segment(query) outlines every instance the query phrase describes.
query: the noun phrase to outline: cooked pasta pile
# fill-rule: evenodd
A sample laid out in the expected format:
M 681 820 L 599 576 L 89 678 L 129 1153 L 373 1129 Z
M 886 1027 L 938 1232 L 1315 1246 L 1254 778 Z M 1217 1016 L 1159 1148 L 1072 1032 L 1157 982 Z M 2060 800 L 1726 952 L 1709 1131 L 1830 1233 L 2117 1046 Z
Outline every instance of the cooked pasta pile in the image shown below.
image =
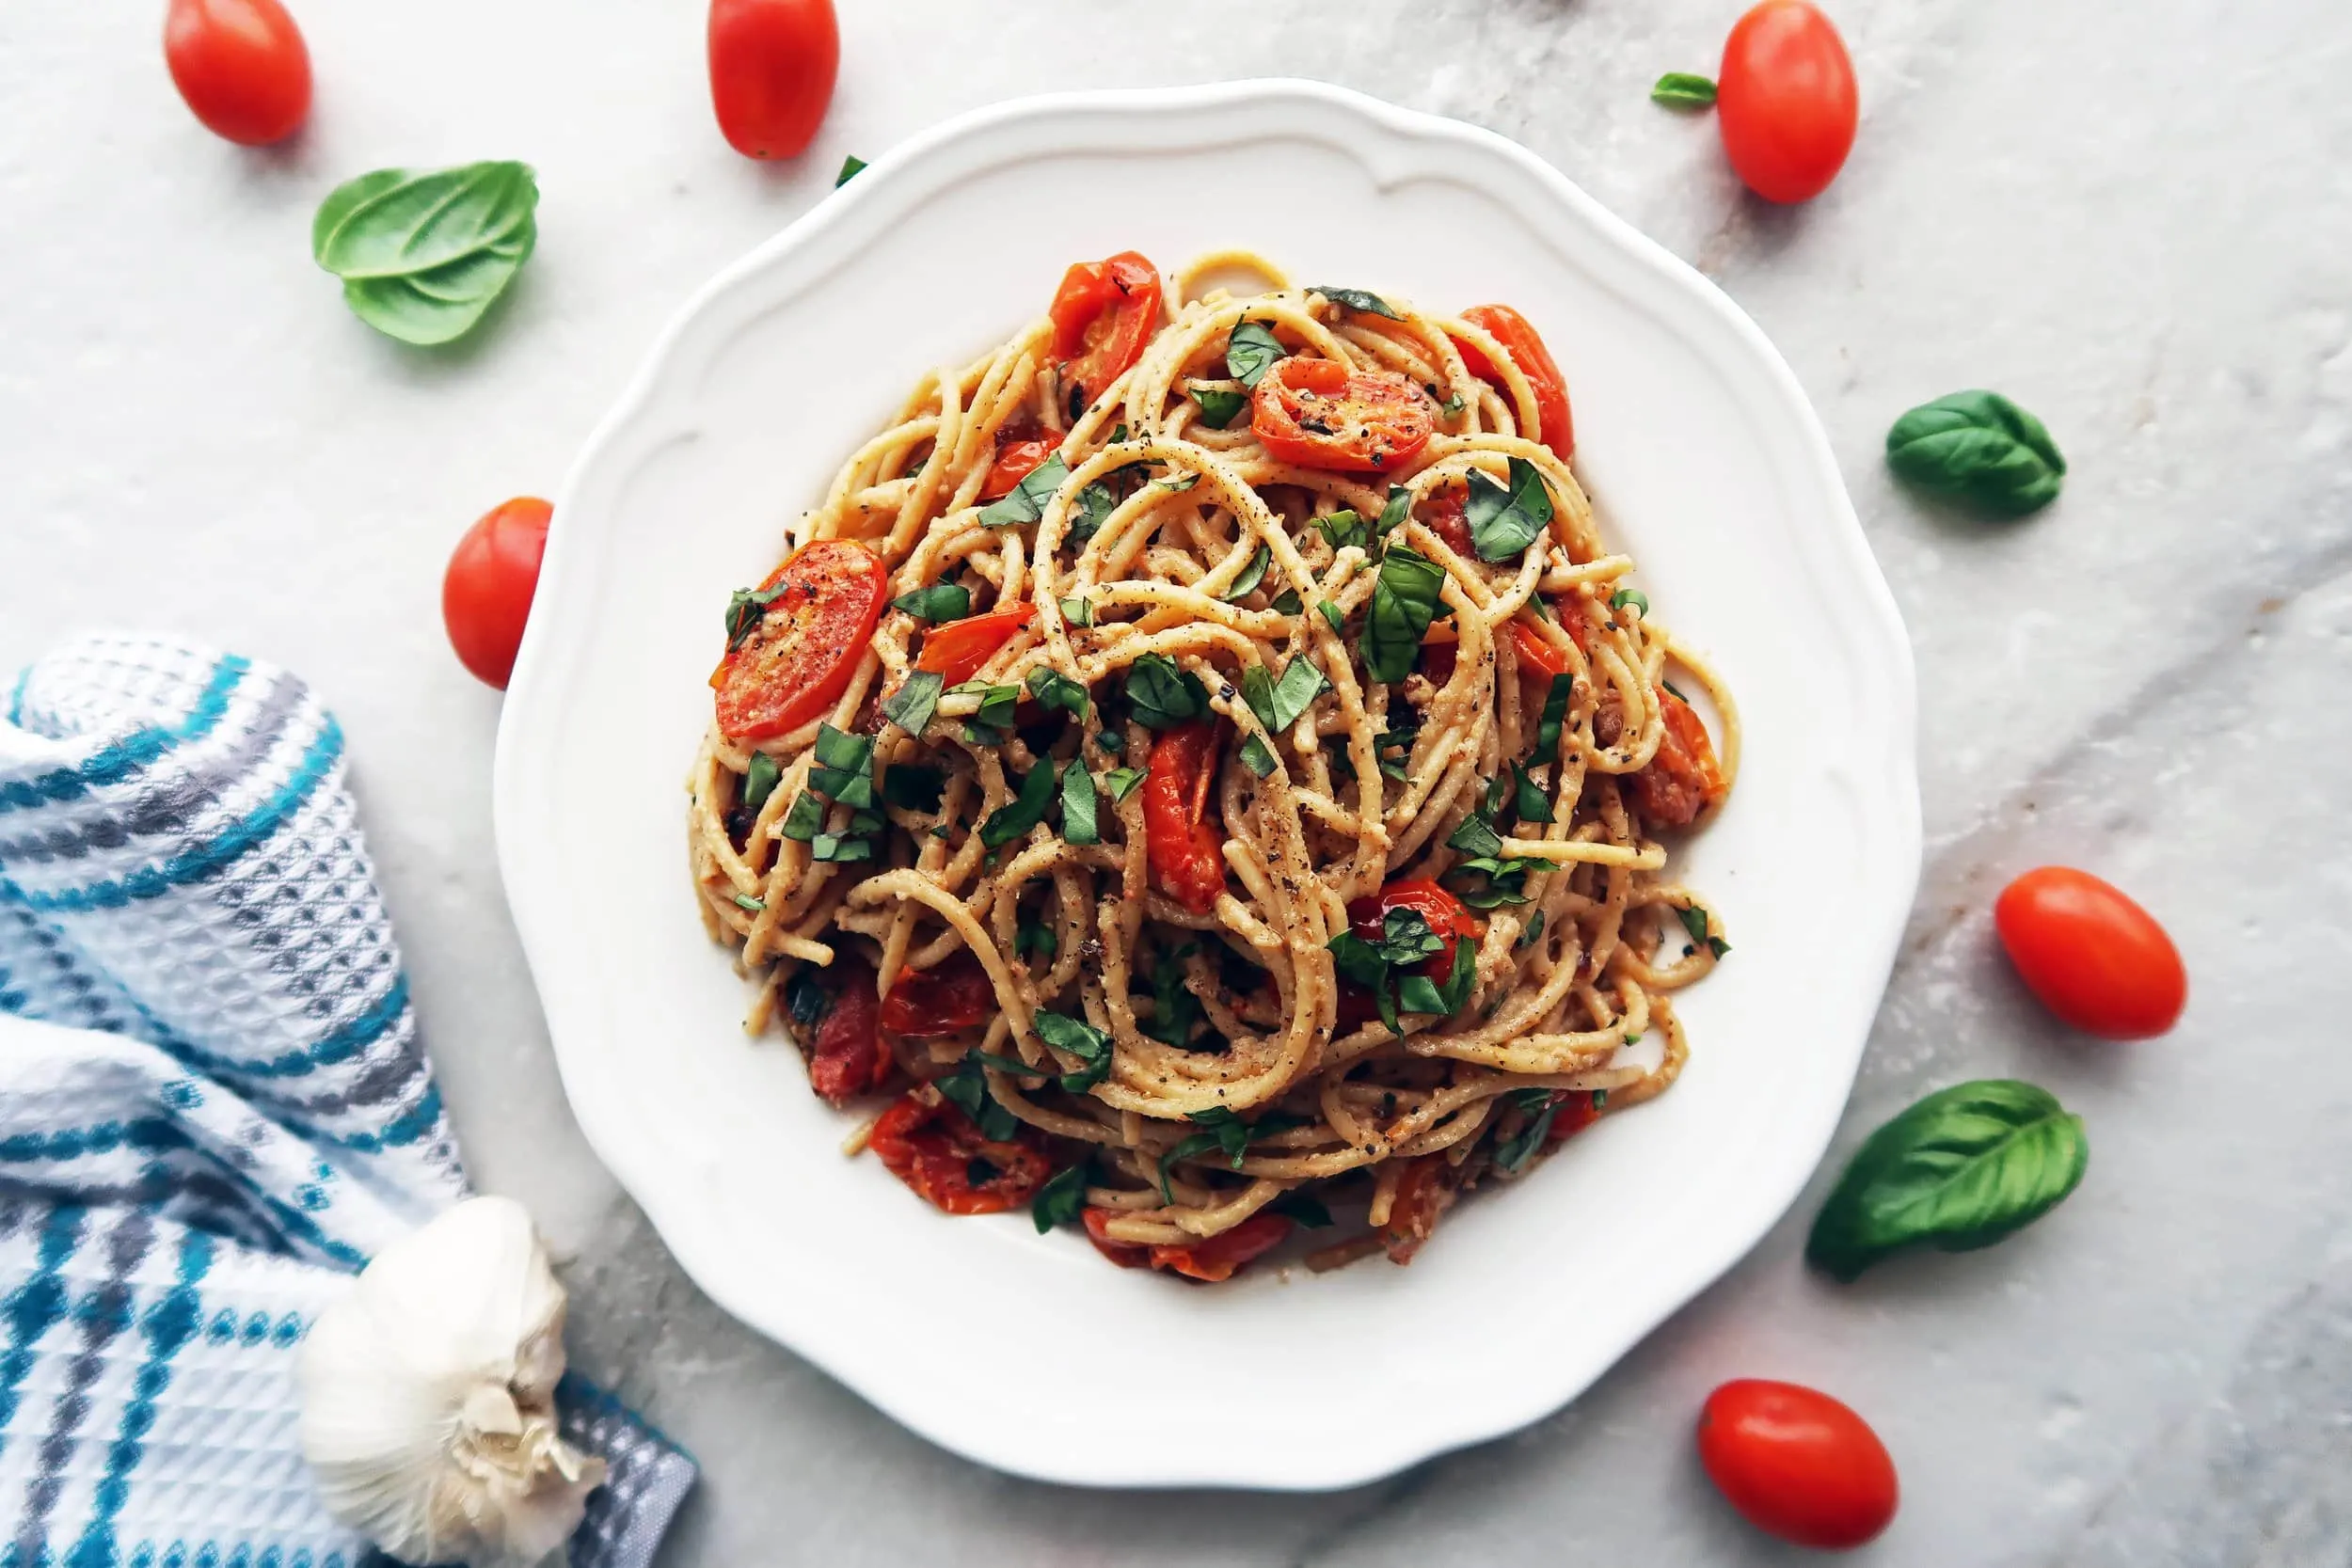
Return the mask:
M 1499 306 L 1443 318 L 1358 289 L 1296 287 L 1263 259 L 1221 253 L 1167 278 L 1133 254 L 1072 269 L 1053 311 L 969 366 L 936 370 L 790 531 L 786 563 L 731 605 L 714 721 L 690 777 L 691 865 L 707 924 L 758 985 L 749 1029 L 783 1021 L 828 1100 L 888 1102 L 853 1142 L 952 1213 L 1029 1206 L 1041 1227 L 1075 1220 L 1113 1260 L 1219 1280 L 1300 1226 L 1327 1230 L 1309 1260 L 1324 1268 L 1377 1251 L 1407 1261 L 1461 1192 L 1522 1176 L 1574 1131 L 1663 1091 L 1688 1053 L 1670 993 L 1706 975 L 1726 949 L 1708 908 L 1668 876 L 1665 833 L 1705 819 L 1727 794 L 1739 746 L 1733 704 L 1700 658 L 1651 619 L 1629 558 L 1606 548 L 1571 467 L 1565 391 L 1532 327 Z M 1720 752 L 1673 679 L 1707 693 L 1723 731 Z M 1268 286 L 1252 294 L 1205 285 L 1246 272 Z

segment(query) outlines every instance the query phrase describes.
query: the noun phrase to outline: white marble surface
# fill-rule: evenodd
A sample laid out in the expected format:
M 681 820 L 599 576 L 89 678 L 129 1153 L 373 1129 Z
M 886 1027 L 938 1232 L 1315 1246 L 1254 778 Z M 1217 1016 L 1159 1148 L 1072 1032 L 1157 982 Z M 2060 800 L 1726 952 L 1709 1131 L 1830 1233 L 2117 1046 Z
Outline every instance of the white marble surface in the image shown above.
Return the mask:
M 2352 837 L 2336 800 L 2352 752 L 2343 684 L 2352 624 L 2352 102 L 2341 90 L 2352 24 L 2322 0 L 2047 4 L 2047 0 L 1840 0 L 1866 102 L 1860 144 L 1839 183 L 1803 212 L 1760 210 L 1723 172 L 1712 129 L 1645 101 L 1661 69 L 1708 69 L 1737 5 L 1641 0 L 1390 0 L 1277 7 L 1234 0 L 848 1 L 843 87 L 817 152 L 781 170 L 738 160 L 707 120 L 698 7 L 682 0 L 312 0 L 300 6 L 321 82 L 312 129 L 285 153 L 240 153 L 194 127 L 164 78 L 153 7 L 26 0 L 0 24 L 0 665 L 92 623 L 171 628 L 297 666 L 337 706 L 435 1054 L 476 1177 L 529 1202 L 572 1260 L 576 1355 L 695 1449 L 707 1475 L 663 1559 L 666 1567 L 783 1563 L 1761 1563 L 1794 1560 L 1733 1519 L 1698 1476 L 1687 1431 L 1704 1391 L 1727 1375 L 1783 1375 L 1832 1387 L 1873 1418 L 1903 1467 L 1904 1513 L 1863 1560 L 1899 1565 L 2342 1563 L 2352 1546 L 2352 1186 L 2341 1156 L 2352 1076 L 2338 1037 L 2352 993 Z M 2050 1219 L 1994 1252 L 1905 1259 L 1838 1289 L 1797 1266 L 1803 1227 L 1828 1176 L 1751 1258 L 1566 1412 L 1517 1437 L 1330 1497 L 1079 1494 L 1003 1479 L 930 1449 L 703 1300 L 582 1145 L 565 1109 L 492 864 L 486 779 L 498 704 L 446 655 L 436 597 L 445 552 L 470 517 L 511 492 L 550 491 L 668 315 L 701 279 L 816 200 L 837 166 L 954 110 L 1048 87 L 1193 81 L 1278 71 L 1320 76 L 1511 134 L 1716 278 L 1766 326 L 1819 405 L 1918 648 L 1929 856 L 1923 894 L 1837 1151 L 1915 1094 L 1963 1077 L 2012 1072 L 2046 1083 L 2089 1117 L 2095 1158 L 2082 1190 Z M 403 351 L 351 321 L 306 251 L 309 214 L 336 180 L 372 166 L 513 156 L 537 165 L 545 190 L 540 253 L 481 341 L 440 355 Z M 2119 1048 L 2070 1040 L 2031 1006 L 1991 949 L 1986 905 L 2012 872 L 2055 858 L 2110 875 L 2169 921 L 2192 968 L 2191 1010 L 2168 1041 Z M 1885 424 L 1912 402 L 1981 383 L 2041 412 L 2074 464 L 2065 498 L 2032 521 L 1989 528 L 1927 510 L 1891 489 L 1876 456 Z M 1315 1411 L 1252 1409 L 1201 1344 L 1168 1370 L 1127 1369 L 1152 1399 L 1213 1399 L 1314 1441 Z M 1029 1376 L 1117 1376 L 1041 1357 Z

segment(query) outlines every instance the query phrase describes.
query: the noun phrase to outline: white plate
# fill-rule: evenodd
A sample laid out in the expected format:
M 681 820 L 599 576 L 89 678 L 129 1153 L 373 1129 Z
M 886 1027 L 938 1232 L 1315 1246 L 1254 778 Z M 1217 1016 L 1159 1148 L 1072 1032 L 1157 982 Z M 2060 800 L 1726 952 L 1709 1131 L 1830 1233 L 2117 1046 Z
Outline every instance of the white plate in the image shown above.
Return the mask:
M 592 1143 L 710 1296 L 934 1441 L 999 1468 L 1068 1483 L 1313 1489 L 1352 1485 L 1534 1420 L 1563 1404 L 1756 1243 L 1799 1191 L 1836 1127 L 1915 886 L 1919 847 L 1910 648 L 1814 417 L 1784 361 L 1724 294 L 1520 148 L 1488 133 L 1303 81 L 1033 99 L 958 119 L 892 152 L 693 298 L 565 484 L 499 742 L 495 803 L 502 868 L 575 1112 Z M 747 993 L 697 920 L 683 843 L 683 776 L 706 723 L 726 594 L 771 568 L 784 529 L 930 364 L 961 364 L 1040 313 L 1067 262 L 1136 247 L 1166 265 L 1232 245 L 1257 248 L 1303 278 L 1396 293 L 1437 307 L 1509 300 L 1542 327 L 1572 388 L 1581 470 L 1613 542 L 1636 553 L 1658 616 L 1720 662 L 1743 707 L 1749 742 L 1737 795 L 1683 864 L 1727 923 L 1733 955 L 1682 1003 L 1694 1051 L 1682 1083 L 1655 1104 L 1604 1123 L 1523 1183 L 1465 1203 L 1409 1269 L 1374 1259 L 1329 1275 L 1263 1275 L 1214 1291 L 1106 1266 L 1073 1230 L 1039 1237 L 1025 1215 L 953 1220 L 930 1211 L 876 1164 L 838 1154 L 850 1120 L 816 1101 L 790 1047 L 739 1032 Z M 1312 1421 L 1236 1419 L 1234 1401 Z

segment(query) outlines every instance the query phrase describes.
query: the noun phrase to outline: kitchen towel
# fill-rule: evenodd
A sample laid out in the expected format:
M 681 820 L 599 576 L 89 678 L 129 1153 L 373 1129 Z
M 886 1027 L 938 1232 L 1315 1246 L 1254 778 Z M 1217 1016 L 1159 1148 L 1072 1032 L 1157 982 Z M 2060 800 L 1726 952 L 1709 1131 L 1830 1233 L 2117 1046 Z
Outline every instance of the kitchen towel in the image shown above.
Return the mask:
M 342 732 L 301 680 L 268 665 L 151 639 L 104 635 L 76 641 L 25 670 L 0 713 L 0 1568 L 356 1568 L 383 1559 L 320 1508 L 299 1452 L 295 1354 L 307 1326 L 376 1249 L 467 1194 L 466 1179 L 417 1029 L 400 960 L 344 780 Z M 695 1474 L 687 1455 L 608 1396 L 570 1376 L 560 1393 L 565 1436 L 610 1465 L 568 1551 L 574 1568 L 644 1568 Z

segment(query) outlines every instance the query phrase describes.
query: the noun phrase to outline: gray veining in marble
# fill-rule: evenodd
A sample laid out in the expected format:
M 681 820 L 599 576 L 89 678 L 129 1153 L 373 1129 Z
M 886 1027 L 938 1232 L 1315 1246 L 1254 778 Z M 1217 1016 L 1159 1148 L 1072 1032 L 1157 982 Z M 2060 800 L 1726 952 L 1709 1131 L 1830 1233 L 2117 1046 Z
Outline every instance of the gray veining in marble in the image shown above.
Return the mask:
M 478 1178 L 530 1203 L 570 1259 L 578 1357 L 695 1449 L 707 1470 L 664 1564 L 1769 1563 L 1797 1560 L 1731 1517 L 1698 1475 L 1687 1431 L 1705 1390 L 1732 1374 L 1786 1375 L 1840 1391 L 1875 1420 L 1902 1465 L 1905 1511 L 1867 1563 L 2295 1566 L 2352 1561 L 2352 1186 L 2342 1153 L 2352 1088 L 2347 671 L 2352 622 L 2352 14 L 2321 0 L 1838 0 L 1866 99 L 1858 150 L 1831 193 L 1795 213 L 1743 200 L 1723 168 L 1712 128 L 1645 102 L 1660 70 L 1708 69 L 1737 4 L 1674 0 L 1374 0 L 1275 7 L 1237 0 L 849 0 L 844 86 L 817 153 L 782 170 L 735 159 L 707 124 L 699 8 L 681 0 L 447 0 L 300 5 L 321 81 L 314 127 L 288 152 L 242 155 L 197 133 L 169 93 L 151 7 L 24 0 L 0 18 L 0 663 L 91 622 L 169 626 L 297 666 L 337 706 L 435 1054 Z M 1968 1076 L 2014 1072 L 2047 1084 L 2088 1117 L 2095 1154 L 2084 1187 L 2047 1221 L 1994 1252 L 1906 1259 L 1840 1289 L 1798 1268 L 1801 1231 L 1827 1175 L 1754 1255 L 1561 1416 L 1379 1485 L 1328 1497 L 1084 1494 L 1004 1479 L 933 1449 L 706 1302 L 586 1150 L 566 1112 L 492 864 L 486 776 L 497 707 L 441 646 L 437 575 L 458 530 L 505 494 L 550 489 L 671 311 L 701 279 L 815 201 L 846 151 L 875 152 L 945 113 L 1045 87 L 1184 82 L 1278 71 L 1321 76 L 1518 137 L 1728 289 L 1777 341 L 1820 408 L 1918 650 L 1928 861 L 1922 894 L 1838 1148 L 1921 1091 Z M 547 190 L 539 255 L 480 342 L 437 356 L 407 353 L 357 327 L 306 254 L 309 213 L 332 182 L 367 166 L 530 158 Z M 2071 1040 L 2030 1006 L 1991 949 L 1986 906 L 2008 875 L 2053 859 L 2117 879 L 2168 920 L 2191 963 L 2192 1007 L 2169 1040 L 2123 1048 Z M 2062 501 L 2029 522 L 1987 528 L 1894 491 L 1876 456 L 1885 424 L 1912 402 L 1971 384 L 2003 388 L 2046 419 L 2074 465 Z

